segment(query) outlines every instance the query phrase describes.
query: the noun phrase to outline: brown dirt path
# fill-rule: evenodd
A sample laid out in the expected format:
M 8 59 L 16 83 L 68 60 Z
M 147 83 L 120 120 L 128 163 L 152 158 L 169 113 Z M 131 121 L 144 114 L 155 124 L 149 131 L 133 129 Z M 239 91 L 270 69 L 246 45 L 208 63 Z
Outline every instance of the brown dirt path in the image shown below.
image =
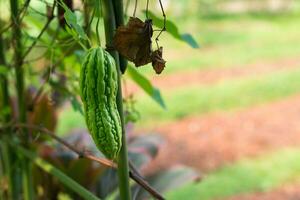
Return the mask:
M 228 79 L 245 77 L 250 76 L 263 75 L 275 71 L 295 68 L 300 66 L 300 57 L 294 57 L 292 58 L 288 58 L 276 60 L 268 61 L 261 61 L 257 63 L 246 66 L 240 67 L 240 66 L 228 68 L 218 69 L 201 69 L 189 72 L 185 72 L 167 75 L 154 76 L 150 79 L 153 84 L 157 87 L 161 89 L 171 89 L 185 86 L 186 85 L 191 85 L 195 84 L 200 85 L 205 85 L 212 84 Z M 127 94 L 139 92 L 142 90 L 133 83 L 128 81 L 126 92 Z
M 300 144 L 300 94 L 283 100 L 252 108 L 247 109 L 232 113 L 217 113 L 204 116 L 187 118 L 178 122 L 174 122 L 160 127 L 155 128 L 152 130 L 162 134 L 165 138 L 166 142 L 162 147 L 157 157 L 148 169 L 152 171 L 163 169 L 175 164 L 183 164 L 195 167 L 203 171 L 207 171 L 212 170 L 226 163 L 234 161 L 242 157 L 248 157 L 255 156 L 261 153 L 283 147 Z M 146 168 L 146 173 L 149 172 Z

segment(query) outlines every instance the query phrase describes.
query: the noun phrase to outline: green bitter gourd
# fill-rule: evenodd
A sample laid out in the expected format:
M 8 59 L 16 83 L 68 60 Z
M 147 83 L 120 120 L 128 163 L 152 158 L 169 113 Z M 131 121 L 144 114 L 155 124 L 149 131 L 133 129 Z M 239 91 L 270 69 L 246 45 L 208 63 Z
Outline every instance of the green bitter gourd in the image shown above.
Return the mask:
M 121 140 L 122 134 L 121 122 L 116 103 L 116 98 L 118 87 L 118 74 L 115 62 L 113 58 L 110 54 L 100 47 L 95 48 L 91 48 L 86 55 L 83 62 L 80 74 L 80 86 L 81 98 L 84 104 L 85 118 L 89 131 L 98 149 L 109 159 L 115 159 L 118 155 L 122 144 Z

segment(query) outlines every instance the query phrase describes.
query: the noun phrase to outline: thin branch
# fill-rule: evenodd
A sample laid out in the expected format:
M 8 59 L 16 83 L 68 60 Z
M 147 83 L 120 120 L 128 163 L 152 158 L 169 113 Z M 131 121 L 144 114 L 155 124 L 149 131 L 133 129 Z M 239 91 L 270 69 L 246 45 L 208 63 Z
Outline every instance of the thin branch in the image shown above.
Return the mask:
M 44 26 L 39 34 L 35 39 L 31 45 L 25 52 L 23 56 L 23 61 L 25 58 L 31 51 L 43 34 L 47 29 L 50 24 L 54 18 L 54 12 L 56 4 L 56 1 L 55 1 L 52 6 L 52 8 L 50 14 L 48 16 L 46 24 Z
M 67 49 L 58 61 L 51 66 L 53 67 L 49 67 L 47 71 L 43 74 L 43 77 L 46 77 L 42 84 L 37 91 L 38 91 L 32 100 L 28 105 L 28 110 L 32 110 L 35 108 L 33 108 L 36 103 L 39 99 L 40 97 L 43 93 L 45 87 L 48 83 L 50 79 L 51 72 L 55 71 L 55 68 L 62 62 L 66 55 L 70 52 L 72 48 L 75 44 L 74 44 L 68 49 Z
M 50 46 L 52 50 L 54 48 L 53 45 L 55 42 L 55 40 L 59 32 L 59 28 L 57 29 L 56 30 L 55 34 L 52 38 L 52 42 L 51 40 L 50 45 L 37 45 L 34 47 L 39 47 L 37 46 L 44 47 L 48 47 Z M 41 59 L 42 57 L 43 59 L 48 52 L 48 48 L 45 52 L 35 58 L 33 58 L 29 60 L 23 61 L 24 64 L 28 64 L 28 63 L 36 61 Z M 47 75 L 45 74 L 45 72 L 43 76 Z M 61 43 L 60 44 L 61 46 Z
M 49 81 L 50 80 L 51 72 L 53 71 L 54 65 L 49 66 L 51 67 L 47 67 L 47 69 L 45 73 L 44 73 L 42 77 L 46 77 L 42 84 L 38 90 L 38 91 L 31 102 L 28 105 L 28 110 L 32 111 L 34 108 L 34 106 L 39 99 L 42 94 L 43 94 L 44 88 Z M 53 38 L 50 45 L 52 48 L 52 46 L 55 41 L 55 39 L 58 33 L 59 29 L 57 29 L 57 30 L 54 37 Z M 35 59 L 37 60 L 43 57 L 48 52 L 46 51 L 43 55 L 36 58 Z M 34 59 L 33 59 L 28 62 L 33 61 L 34 61 Z
M 129 175 L 131 179 L 136 180 L 134 181 L 146 190 L 156 199 L 161 200 L 165 200 L 165 198 L 155 189 L 151 186 L 150 187 L 149 183 L 142 178 L 141 177 L 140 175 L 136 174 L 131 171 L 129 171 Z
M 104 158 L 99 158 L 94 156 L 89 153 L 80 151 L 75 147 L 65 141 L 61 138 L 59 137 L 49 130 L 45 128 L 40 126 L 27 124 L 21 123 L 14 123 L 16 124 L 12 124 L 8 125 L 8 127 L 19 128 L 25 128 L 38 131 L 42 133 L 44 133 L 48 135 L 66 147 L 70 150 L 76 153 L 79 157 L 80 158 L 86 158 L 97 162 L 108 167 L 115 168 L 117 167 L 116 164 L 111 161 Z M 1 131 L 3 129 L 1 128 L 0 128 Z
M 20 11 L 20 16 L 22 13 L 22 16 L 20 17 L 21 21 L 24 17 L 29 6 L 29 4 L 31 0 L 27 0 L 24 4 L 24 5 Z
M 163 31 L 166 31 L 166 15 L 162 4 L 161 0 L 159 0 L 159 2 L 163 16 L 163 27 L 160 31 L 158 35 L 157 35 L 155 39 L 158 50 L 159 49 L 159 45 L 158 44 L 159 38 Z
M 12 22 L 10 23 L 5 27 L 1 30 L 0 31 L 0 35 L 5 32 L 13 26 L 13 23 Z
M 157 199 L 162 200 L 165 198 L 161 196 L 158 191 L 157 191 L 153 188 L 145 181 L 144 181 L 144 177 L 140 174 L 132 162 L 129 159 L 129 166 L 131 170 L 130 170 L 129 174 L 132 179 L 136 180 L 136 182 L 144 188 L 147 187 L 148 189 L 147 191 L 154 197 Z M 141 179 L 143 182 L 139 182 Z
M 37 61 L 43 58 L 44 58 L 47 53 L 47 51 L 42 54 L 36 57 L 29 60 L 24 61 L 23 63 L 25 64 L 29 64 L 29 63 Z
M 50 79 L 52 69 L 51 71 L 51 67 L 48 67 L 46 72 L 45 75 L 46 77 L 44 81 L 38 90 L 34 97 L 30 103 L 29 105 L 28 103 L 28 110 L 33 111 L 34 106 L 37 102 L 42 94 L 44 89 L 46 85 Z
M 29 10 L 30 9 L 34 12 L 44 17 L 48 17 L 47 13 L 45 13 L 41 12 L 34 8 L 29 6 Z
M 20 10 L 18 15 L 19 15 L 21 16 L 20 19 L 21 21 L 24 16 L 25 15 L 24 14 L 28 7 L 30 2 L 30 0 L 27 0 L 24 4 L 24 5 Z M 14 23 L 12 22 L 10 22 L 7 26 L 0 30 L 0 35 L 5 32 L 12 27 Z M 22 17 L 21 14 L 22 14 L 23 14 Z
M 133 165 L 132 161 L 129 160 L 128 163 L 131 170 L 134 174 L 137 174 L 140 178 L 144 178 L 143 177 L 136 168 L 134 164 Z
M 138 2 L 139 1 L 135 0 L 135 4 L 134 8 L 133 17 L 135 17 L 137 8 L 137 4 Z
M 86 151 L 81 151 L 76 148 L 59 137 L 49 130 L 43 127 L 35 125 L 25 124 L 21 123 L 18 123 L 14 124 L 9 124 L 5 126 L 0 127 L 0 131 L 5 129 L 6 128 L 10 127 L 21 128 L 25 128 L 38 131 L 42 133 L 44 133 L 48 135 L 75 153 L 80 157 L 78 158 L 85 158 L 99 163 L 105 166 L 116 169 L 118 167 L 117 166 L 114 162 L 104 158 L 101 158 L 94 156 Z M 148 182 L 144 180 L 137 170 L 133 169 L 132 168 L 129 172 L 130 179 L 131 178 L 132 179 L 143 188 L 147 191 L 155 198 L 159 200 L 164 200 L 165 198 L 155 189 L 151 186 L 150 186 Z

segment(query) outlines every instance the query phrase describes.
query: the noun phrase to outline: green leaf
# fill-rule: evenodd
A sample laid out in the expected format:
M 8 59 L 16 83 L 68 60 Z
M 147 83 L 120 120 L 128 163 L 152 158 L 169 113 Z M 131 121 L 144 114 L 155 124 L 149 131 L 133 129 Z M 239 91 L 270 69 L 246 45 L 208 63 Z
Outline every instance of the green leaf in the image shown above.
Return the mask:
M 177 39 L 185 42 L 191 46 L 193 48 L 199 48 L 199 44 L 196 41 L 191 35 L 187 33 L 181 34 L 178 29 L 178 28 L 175 23 L 169 20 L 166 20 L 166 32 L 167 32 Z M 164 20 L 163 19 L 158 17 L 153 13 L 150 11 L 148 11 L 149 18 L 153 20 L 153 24 L 157 27 L 161 29 L 162 29 L 164 24 Z
M 162 144 L 163 140 L 161 136 L 152 134 L 149 134 L 137 137 L 136 137 L 130 140 L 128 147 L 129 158 L 137 168 L 137 169 L 141 169 L 144 165 L 145 166 L 157 155 L 159 147 Z
M 118 198 L 112 198 L 112 196 L 117 196 L 118 192 L 118 174 L 116 169 L 109 168 L 108 167 L 97 181 L 95 185 L 96 194 L 101 198 L 106 199 L 112 200 L 116 200 Z
M 181 35 L 181 39 L 187 43 L 193 48 L 200 48 L 199 44 L 195 40 L 192 36 L 191 34 L 187 33 Z
M 147 182 L 161 193 L 165 193 L 166 191 L 173 190 L 186 184 L 199 180 L 199 176 L 197 172 L 191 168 L 190 168 L 182 166 L 178 167 L 175 167 L 169 170 L 162 171 L 153 175 L 149 176 L 151 177 L 146 177 Z M 135 186 L 133 189 L 134 192 L 137 192 L 136 197 L 136 199 L 145 199 L 149 198 L 149 194 L 145 191 L 140 189 L 140 186 Z
M 11 108 L 9 106 L 1 107 L 1 103 L 0 105 L 1 109 L 0 112 L 0 116 L 2 116 L 0 117 L 5 116 L 11 113 Z
M 9 71 L 7 67 L 3 65 L 0 65 L 0 75 L 7 75 L 7 74 Z
M 83 29 L 78 23 L 77 20 L 77 16 L 64 4 L 61 0 L 61 5 L 64 9 L 65 10 L 64 17 L 68 25 L 74 30 L 75 30 L 76 34 L 78 35 L 80 39 L 88 40 L 88 38 Z
M 160 188 L 161 193 L 162 192 L 177 188 L 188 183 L 195 181 L 199 179 L 199 174 L 194 169 L 187 167 L 179 166 L 181 167 L 175 167 L 169 170 L 163 171 L 160 172 L 149 177 L 147 177 L 147 179 L 154 187 L 159 188 Z
M 164 109 L 166 109 L 166 106 L 162 97 L 160 93 L 159 89 L 155 88 L 148 79 L 136 70 L 132 65 L 128 65 L 126 72 L 137 85 L 141 88 L 156 102 Z
M 86 189 L 71 178 L 65 174 L 60 170 L 36 155 L 32 152 L 18 145 L 10 143 L 15 148 L 18 153 L 28 158 L 28 159 L 39 167 L 46 172 L 50 174 L 55 177 L 75 193 L 76 193 L 84 199 L 89 200 L 100 200 L 95 195 Z
M 78 111 L 79 112 L 83 115 L 84 114 L 83 111 L 81 103 L 79 102 L 75 96 L 72 96 L 70 100 L 73 108 L 75 110 L 73 111 Z

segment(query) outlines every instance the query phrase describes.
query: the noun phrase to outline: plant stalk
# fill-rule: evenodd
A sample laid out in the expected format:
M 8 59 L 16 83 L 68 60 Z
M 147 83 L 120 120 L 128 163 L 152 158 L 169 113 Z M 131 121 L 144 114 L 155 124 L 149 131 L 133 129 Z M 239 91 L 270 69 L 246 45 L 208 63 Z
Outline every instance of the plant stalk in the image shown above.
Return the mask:
M 4 193 L 6 199 L 18 199 L 19 197 L 20 192 L 18 188 L 17 182 L 14 180 L 18 180 L 18 174 L 15 166 L 17 165 L 14 162 L 16 155 L 14 155 L 13 149 L 9 148 L 11 147 L 5 143 L 5 140 L 11 138 L 10 132 L 11 134 L 11 132 L 10 128 L 6 128 L 5 131 L 5 135 L 1 135 L 0 142 L 0 147 L 1 151 L 0 152 L 2 172 L 3 178 L 6 178 L 8 183 L 8 188 L 7 192 Z M 7 78 L 5 74 L 0 74 L 0 78 L 1 88 L 0 88 L 2 100 L 2 109 L 11 109 L 9 99 L 8 82 Z M 7 67 L 6 62 L 4 51 L 4 44 L 2 36 L 2 34 L 0 34 L 0 65 Z M 4 113 L 4 122 L 7 123 L 11 120 L 11 116 L 10 111 Z
M 25 156 L 34 163 L 40 168 L 46 172 L 54 176 L 55 177 L 74 192 L 81 197 L 87 200 L 101 200 L 92 193 L 90 192 L 75 181 L 60 170 L 44 160 L 39 157 L 32 152 L 22 147 L 15 144 L 10 144 L 13 145 L 16 150 L 16 151 Z
M 21 194 L 21 182 L 19 176 L 18 178 L 19 173 L 20 175 L 18 165 L 16 159 L 15 161 L 16 156 L 14 153 L 13 149 L 7 144 L 7 141 L 11 139 L 7 136 L 3 136 L 0 142 L 1 154 L 3 165 L 3 169 L 8 182 L 8 190 L 6 195 L 6 199 L 13 200 L 15 200 L 22 199 Z
M 111 0 L 102 0 L 103 12 L 104 23 L 105 29 L 106 44 L 109 52 L 114 58 L 116 62 L 116 66 L 118 71 L 118 83 L 117 104 L 118 110 L 121 118 L 122 128 L 122 146 L 118 160 L 118 168 L 119 186 L 120 196 L 122 200 L 131 200 L 131 194 L 129 180 L 129 170 L 128 161 L 127 144 L 125 130 L 124 122 L 123 107 L 122 91 L 121 84 L 121 73 L 119 63 L 119 56 L 117 52 L 111 48 L 113 43 L 113 39 L 114 33 L 116 29 L 116 23 L 113 4 Z
M 1 90 L 2 100 L 2 104 L 3 108 L 5 108 L 9 107 L 9 97 L 8 86 L 8 82 L 7 78 L 4 74 L 0 74 Z M 0 65 L 6 66 L 6 62 L 4 54 L 4 47 L 3 42 L 2 35 L 0 35 Z M 10 113 L 5 113 L 4 118 L 5 122 L 6 122 L 10 121 Z
M 116 27 L 118 27 L 124 25 L 124 13 L 123 4 L 123 0 L 112 0 L 114 9 L 116 23 Z M 127 66 L 127 61 L 123 56 L 119 55 L 119 63 L 120 69 L 123 75 L 125 73 Z
M 84 22 L 84 28 L 86 33 L 89 38 L 91 34 L 90 21 L 90 11 L 91 13 L 90 4 L 89 6 L 90 2 L 88 1 L 83 1 L 83 6 Z
M 16 77 L 17 102 L 18 106 L 18 121 L 22 123 L 27 123 L 26 109 L 27 109 L 25 97 L 26 94 L 24 89 L 25 85 L 24 80 L 24 73 L 22 65 L 23 63 L 23 54 L 22 56 L 23 48 L 21 38 L 22 36 L 21 31 L 21 27 L 19 12 L 19 4 L 18 0 L 10 0 L 11 15 L 11 19 L 13 24 L 12 28 L 13 34 L 13 41 L 12 39 L 14 51 L 14 65 Z M 32 179 L 31 168 L 31 164 L 28 160 L 24 158 L 21 165 L 22 173 L 23 188 L 24 200 L 30 200 L 34 199 L 33 184 Z M 23 140 L 24 144 L 28 147 L 28 132 L 23 128 L 24 134 Z

